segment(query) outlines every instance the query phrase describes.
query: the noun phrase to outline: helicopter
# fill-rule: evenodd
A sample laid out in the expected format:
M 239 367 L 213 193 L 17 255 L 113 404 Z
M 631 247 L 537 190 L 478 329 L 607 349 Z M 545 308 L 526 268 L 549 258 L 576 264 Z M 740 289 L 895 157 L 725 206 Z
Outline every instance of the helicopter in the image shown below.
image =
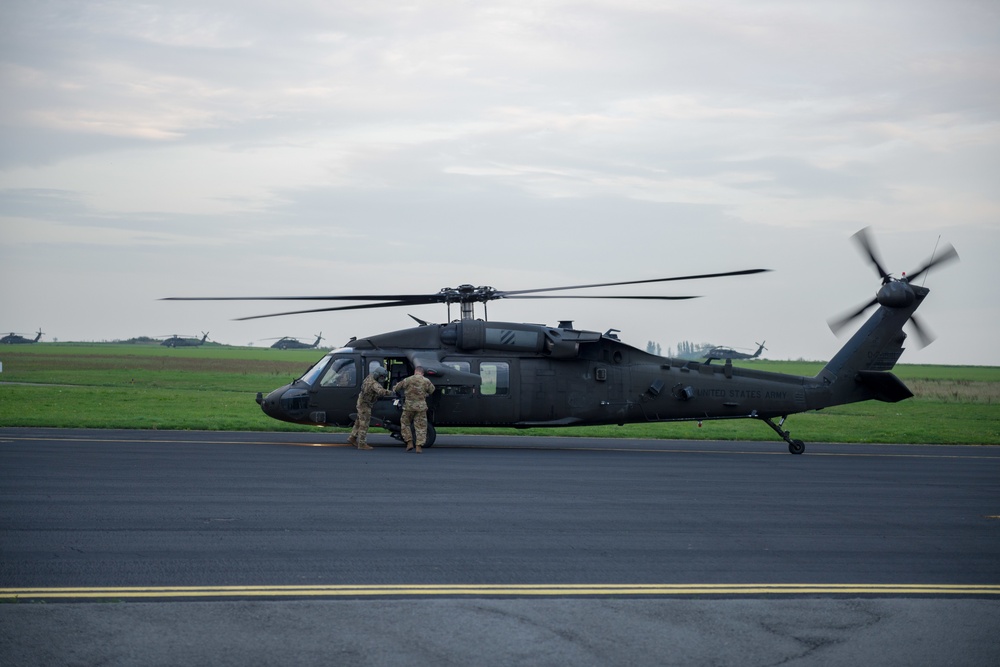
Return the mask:
M 934 266 L 959 258 L 952 246 L 913 273 L 896 278 L 885 272 L 865 228 L 853 236 L 883 280 L 873 300 L 827 323 L 840 330 L 875 305 L 877 309 L 816 376 L 808 377 L 737 367 L 728 359 L 720 365 L 654 355 L 622 342 L 613 328 L 603 333 L 576 329 L 567 320 L 555 326 L 476 319 L 473 307 L 499 298 L 689 299 L 693 296 L 571 296 L 540 293 L 580 289 L 752 275 L 765 269 L 642 280 L 509 291 L 466 284 L 429 294 L 277 297 L 172 297 L 164 300 L 283 300 L 368 301 L 373 303 L 327 307 L 237 318 L 243 320 L 294 314 L 441 303 L 460 306 L 461 317 L 444 325 L 413 318 L 419 326 L 349 340 L 343 347 L 330 351 L 297 379 L 255 399 L 265 414 L 282 422 L 347 428 L 356 419 L 356 400 L 362 378 L 379 365 L 388 371 L 387 388 L 421 367 L 437 389 L 428 402 L 428 447 L 434 444 L 437 427 L 560 427 L 651 422 L 755 419 L 769 426 L 796 456 L 805 452 L 805 442 L 793 438 L 783 426 L 788 415 L 867 400 L 898 402 L 914 395 L 891 371 L 904 350 L 904 325 L 911 323 L 922 343 L 930 338 L 913 315 L 931 290 L 912 282 Z M 371 426 L 384 428 L 400 440 L 400 400 L 387 397 L 373 405 Z
M 160 345 L 173 348 L 180 347 L 191 347 L 200 346 L 204 344 L 208 337 L 208 332 L 202 332 L 202 338 L 200 339 L 193 337 L 185 337 L 174 335 L 168 337 L 160 343 Z
M 283 337 L 279 339 L 263 339 L 266 340 L 276 340 L 276 342 L 269 347 L 276 349 L 313 349 L 318 347 L 323 338 L 321 333 L 316 335 L 316 340 L 311 344 L 305 343 L 294 337 Z
M 760 354 L 765 350 L 764 343 L 754 343 L 759 346 L 753 354 L 739 352 L 731 348 L 718 346 L 712 348 L 706 352 L 704 356 L 706 364 L 710 363 L 714 360 L 724 360 L 729 359 L 746 360 L 759 358 Z
M 40 328 L 33 339 L 26 337 L 31 334 L 25 334 L 23 335 L 12 332 L 7 335 L 0 338 L 0 344 L 30 344 L 39 342 L 40 338 L 44 335 Z

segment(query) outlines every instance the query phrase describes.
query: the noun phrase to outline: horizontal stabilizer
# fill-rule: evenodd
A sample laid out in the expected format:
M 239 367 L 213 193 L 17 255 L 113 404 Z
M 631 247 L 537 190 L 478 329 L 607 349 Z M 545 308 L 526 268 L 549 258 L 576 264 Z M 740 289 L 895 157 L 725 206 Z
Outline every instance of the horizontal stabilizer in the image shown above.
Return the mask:
M 885 402 L 896 402 L 913 397 L 912 393 L 899 378 L 889 372 L 879 371 L 859 370 L 856 377 L 857 381 L 875 393 L 874 399 Z

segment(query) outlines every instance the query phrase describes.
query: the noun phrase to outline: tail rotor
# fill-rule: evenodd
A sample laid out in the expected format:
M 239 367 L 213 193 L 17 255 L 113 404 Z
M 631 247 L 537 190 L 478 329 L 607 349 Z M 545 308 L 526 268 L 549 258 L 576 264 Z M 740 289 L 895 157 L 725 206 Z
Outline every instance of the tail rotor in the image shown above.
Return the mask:
M 915 271 L 908 274 L 904 273 L 897 279 L 887 272 L 866 227 L 851 236 L 876 269 L 882 281 L 882 285 L 873 299 L 854 309 L 828 320 L 828 324 L 834 333 L 838 333 L 871 308 L 876 305 L 892 308 L 906 307 L 913 303 L 916 297 L 911 284 L 915 279 L 926 273 L 933 267 L 954 261 L 959 259 L 958 253 L 951 244 L 946 245 L 942 252 L 934 255 Z M 911 315 L 910 321 L 921 348 L 934 341 L 934 336 L 926 326 L 915 317 Z

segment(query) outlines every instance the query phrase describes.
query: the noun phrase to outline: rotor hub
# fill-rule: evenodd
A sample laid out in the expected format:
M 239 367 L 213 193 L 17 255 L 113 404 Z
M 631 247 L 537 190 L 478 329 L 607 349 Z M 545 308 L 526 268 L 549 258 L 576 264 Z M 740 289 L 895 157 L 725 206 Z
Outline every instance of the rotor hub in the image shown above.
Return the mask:
M 500 298 L 496 289 L 488 286 L 474 286 L 470 284 L 463 284 L 455 288 L 447 287 L 441 289 L 438 294 L 439 300 L 447 304 L 456 303 L 463 303 L 463 304 L 480 302 L 481 303 Z
M 895 308 L 902 308 L 910 306 L 914 301 L 916 297 L 914 291 L 907 282 L 896 280 L 891 280 L 882 286 L 877 293 L 877 300 L 880 305 Z

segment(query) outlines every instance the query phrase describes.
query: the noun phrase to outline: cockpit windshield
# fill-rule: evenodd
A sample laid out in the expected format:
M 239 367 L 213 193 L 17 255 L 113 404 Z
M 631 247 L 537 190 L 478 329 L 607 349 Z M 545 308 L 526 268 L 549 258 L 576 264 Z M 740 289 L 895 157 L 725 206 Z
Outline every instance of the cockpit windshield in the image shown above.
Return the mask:
M 353 350 L 346 348 L 332 351 L 306 372 L 299 380 L 314 388 L 323 387 L 356 387 L 358 377 L 357 368 L 357 363 L 353 355 Z
M 328 354 L 311 367 L 306 373 L 299 378 L 299 380 L 311 386 L 316 382 L 323 370 L 329 362 L 332 354 Z

